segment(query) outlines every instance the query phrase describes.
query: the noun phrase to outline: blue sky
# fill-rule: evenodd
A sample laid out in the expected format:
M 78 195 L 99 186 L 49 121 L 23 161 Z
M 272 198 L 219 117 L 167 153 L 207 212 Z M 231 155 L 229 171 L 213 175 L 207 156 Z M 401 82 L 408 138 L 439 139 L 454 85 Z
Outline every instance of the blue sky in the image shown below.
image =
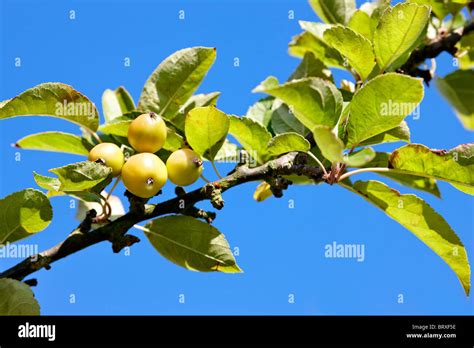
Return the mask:
M 184 270 L 162 258 L 151 246 L 140 231 L 132 231 L 143 240 L 131 248 L 131 255 L 113 254 L 109 244 L 98 245 L 54 264 L 51 271 L 43 270 L 34 275 L 40 282 L 34 290 L 45 314 L 400 314 L 473 314 L 473 301 L 466 297 L 455 275 L 445 263 L 413 235 L 367 202 L 338 187 L 323 185 L 311 187 L 291 187 L 282 198 L 256 203 L 251 197 L 256 184 L 249 184 L 225 193 L 226 208 L 219 213 L 214 225 L 226 235 L 231 246 L 239 249 L 238 263 L 245 270 L 244 274 L 197 273 Z M 102 90 L 124 85 L 137 101 L 144 82 L 161 60 L 178 49 L 194 46 L 217 46 L 217 59 L 199 92 L 222 91 L 218 107 L 228 113 L 242 115 L 260 96 L 250 91 L 270 74 L 284 81 L 300 61 L 287 55 L 287 43 L 300 31 L 297 20 L 317 20 L 305 0 L 265 0 L 97 1 L 45 1 L 1 0 L 0 54 L 0 100 L 8 99 L 39 83 L 57 81 L 69 84 L 88 96 L 99 106 Z M 17 150 L 9 145 L 26 135 L 50 129 L 78 133 L 78 127 L 61 120 L 29 117 L 0 121 L 0 197 L 27 187 L 35 187 L 32 170 L 47 174 L 47 169 L 82 160 L 79 156 L 23 151 L 19 162 L 15 156 Z M 434 87 L 426 90 L 419 120 L 407 119 L 412 132 L 412 141 L 436 148 L 450 148 L 473 140 L 473 135 L 465 130 Z M 419 193 L 448 221 L 467 247 L 468 254 L 473 260 L 473 199 L 440 182 L 443 199 Z M 68 198 L 55 198 L 53 202 L 55 219 L 48 229 L 22 242 L 37 244 L 40 250 L 50 247 L 63 239 L 77 224 Z M 364 244 L 365 262 L 348 259 L 329 259 L 324 257 L 324 246 L 333 242 Z M 438 73 L 443 76 L 454 68 L 448 54 L 438 59 Z M 20 260 L 1 259 L 0 266 L 2 270 Z M 163 199 L 173 196 L 173 186 L 167 185 Z M 394 183 L 389 184 L 405 193 L 411 191 Z M 185 21 L 178 19 L 179 10 L 185 10 Z M 75 10 L 76 20 L 69 20 L 69 10 Z M 126 56 L 130 58 L 131 67 L 123 67 Z M 16 57 L 21 58 L 21 67 L 14 67 Z M 239 57 L 240 67 L 234 67 L 234 57 Z M 222 165 L 222 172 L 230 171 L 231 165 Z M 294 11 L 295 19 L 288 19 L 288 11 Z M 336 79 L 348 76 L 337 71 Z M 379 178 L 374 175 L 363 175 L 359 178 Z M 185 295 L 185 304 L 179 302 L 180 295 Z M 289 200 L 294 201 L 294 208 L 289 209 Z M 403 295 L 403 303 L 398 303 L 399 294 Z M 288 303 L 291 293 L 295 303 Z M 214 174 L 207 168 L 207 177 Z

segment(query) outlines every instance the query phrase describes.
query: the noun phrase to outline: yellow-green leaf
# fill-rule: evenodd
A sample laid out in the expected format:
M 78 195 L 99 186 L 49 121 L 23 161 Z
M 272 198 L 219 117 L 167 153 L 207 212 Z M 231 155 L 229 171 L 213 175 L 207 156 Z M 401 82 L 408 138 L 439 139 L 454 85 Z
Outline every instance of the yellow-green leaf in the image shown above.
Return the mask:
M 371 42 L 373 38 L 373 33 L 371 27 L 371 19 L 370 15 L 365 12 L 361 10 L 357 10 L 349 20 L 348 27 L 350 28 L 359 34 L 363 36 Z
M 303 59 L 296 69 L 288 79 L 288 81 L 309 77 L 318 77 L 333 82 L 333 78 L 331 72 L 321 60 L 315 57 L 314 53 L 309 51 L 304 54 Z
M 344 164 L 345 162 L 348 166 L 355 167 L 360 167 L 364 166 L 369 163 L 374 159 L 376 155 L 375 151 L 371 148 L 370 147 L 366 147 L 356 152 L 344 156 Z
M 417 175 L 413 175 L 401 172 L 391 171 L 389 172 L 376 172 L 376 174 L 386 177 L 398 183 L 407 187 L 426 192 L 432 194 L 440 199 L 441 195 L 436 180 L 430 177 L 426 177 Z M 389 168 L 389 161 L 390 153 L 381 152 L 377 152 L 373 160 L 368 163 L 362 165 L 359 167 L 374 168 L 374 167 L 381 168 Z M 356 164 L 354 167 L 358 167 Z
M 10 243 L 23 239 L 43 230 L 49 225 L 52 219 L 52 208 L 48 198 L 40 191 L 32 189 L 27 189 L 22 191 L 16 192 L 0 200 L 0 245 L 5 245 L 7 242 Z
M 314 138 L 323 156 L 331 162 L 343 162 L 344 158 L 343 155 L 344 145 L 342 141 L 337 137 L 329 127 L 322 126 L 314 127 L 313 132 Z
M 456 46 L 457 48 L 456 56 L 458 59 L 460 69 L 464 69 L 465 70 L 474 68 L 474 31 L 463 36 Z
M 298 120 L 309 129 L 322 125 L 331 127 L 335 127 L 341 113 L 343 100 L 340 91 L 331 82 L 318 78 L 312 77 L 295 80 L 279 85 L 278 80 L 274 77 L 269 77 L 253 90 L 256 92 L 263 92 L 281 99 L 288 105 Z
M 453 107 L 458 117 L 466 129 L 474 130 L 474 70 L 458 70 L 442 78 L 437 78 L 435 81 L 438 88 L 443 96 Z
M 215 48 L 200 47 L 193 47 L 180 50 L 167 57 L 156 69 L 147 80 L 141 94 L 138 106 L 139 110 L 148 112 L 152 111 L 167 119 L 172 120 L 200 85 L 207 72 L 214 62 L 216 57 L 216 52 Z
M 159 218 L 151 222 L 147 223 L 144 230 L 147 237 L 155 249 L 163 256 L 172 262 L 180 266 L 190 270 L 204 272 L 210 272 L 217 271 L 227 273 L 241 273 L 242 271 L 237 264 L 225 236 L 214 227 L 209 224 L 188 216 L 175 216 L 177 215 Z
M 26 284 L 17 280 L 6 278 L 0 279 L 0 316 L 36 316 L 40 315 L 40 307 L 30 287 Z
M 392 71 L 400 66 L 407 60 L 410 53 L 418 44 L 425 34 L 429 20 L 430 14 L 430 7 L 411 3 L 400 3 L 393 7 L 389 7 L 382 15 L 374 34 L 374 50 L 376 59 L 381 71 L 390 70 Z
M 50 169 L 49 171 L 57 175 L 61 184 L 59 188 L 60 191 L 82 191 L 90 189 L 96 186 L 111 176 L 112 169 L 96 162 L 84 161 L 57 168 Z
M 15 146 L 22 149 L 47 151 L 68 153 L 87 156 L 92 146 L 83 138 L 72 134 L 60 132 L 44 132 L 30 135 L 18 140 Z
M 277 135 L 270 140 L 268 144 L 267 151 L 268 156 L 272 157 L 276 157 L 286 153 L 294 151 L 303 152 L 308 152 L 310 149 L 310 144 L 304 137 L 299 134 L 295 133 L 283 133 L 278 135 Z
M 358 181 L 351 187 L 347 185 L 342 185 L 360 195 L 410 231 L 446 262 L 455 273 L 459 279 L 466 295 L 469 295 L 470 289 L 470 268 L 465 247 L 459 238 L 446 221 L 433 208 L 420 198 L 412 194 L 401 194 L 397 191 L 378 181 L 368 181 L 366 182 Z
M 60 83 L 44 83 L 27 90 L 14 98 L 0 104 L 0 119 L 22 116 L 49 116 L 63 119 L 87 128 L 93 131 L 97 130 L 99 123 L 99 116 L 95 105 L 85 96 L 68 85 Z
M 347 23 L 354 12 L 356 8 L 355 0 L 309 0 L 311 6 L 321 19 L 327 23 L 337 24 L 335 23 L 347 24 Z
M 406 116 L 410 114 L 417 106 L 423 98 L 423 89 L 422 80 L 404 75 L 393 73 L 388 73 L 377 77 L 371 80 L 355 94 L 348 108 L 349 117 L 346 129 L 348 137 L 347 142 L 347 147 L 355 146 L 366 140 L 399 126 Z
M 361 146 L 378 144 L 385 143 L 402 141 L 403 142 L 410 142 L 410 128 L 409 130 L 408 125 L 405 121 L 401 121 L 403 122 L 398 126 L 375 136 L 368 139 L 360 143 Z
M 262 183 L 258 185 L 253 195 L 254 200 L 258 202 L 261 202 L 269 198 L 273 195 L 270 185 L 266 182 L 262 182 Z
M 102 106 L 104 115 L 106 122 L 109 122 L 116 118 L 136 109 L 133 99 L 127 90 L 122 86 L 114 90 L 109 89 L 105 90 L 102 96 Z
M 229 129 L 229 119 L 227 115 L 213 106 L 209 106 L 207 107 L 199 107 L 191 110 L 186 117 L 185 124 L 185 130 L 186 140 L 196 153 L 212 161 L 222 146 L 227 136 Z
M 330 67 L 334 67 L 344 69 L 344 62 L 342 57 L 337 50 L 334 49 L 325 43 L 323 39 L 323 32 L 331 26 L 321 23 L 319 23 L 300 21 L 300 25 L 304 31 L 304 32 L 292 38 L 291 42 L 289 44 L 289 53 L 294 56 L 299 57 L 304 57 L 305 54 L 309 52 L 313 53 L 315 57 L 321 61 L 326 65 Z
M 259 163 L 263 163 L 267 152 L 267 145 L 272 137 L 268 130 L 257 122 L 245 117 L 229 116 L 230 124 L 229 133 L 237 139 L 237 140 L 250 155 L 253 158 Z
M 346 57 L 349 64 L 360 76 L 363 81 L 368 77 L 375 65 L 375 59 L 371 42 L 366 38 L 347 27 L 340 26 L 336 26 L 329 29 L 324 32 L 324 39 L 326 43 L 340 52 L 342 56 Z
M 450 150 L 432 150 L 423 145 L 417 144 L 412 144 L 406 145 L 394 151 L 389 158 L 389 167 L 408 174 L 429 177 L 440 180 L 446 181 L 452 184 L 463 185 L 469 187 L 474 187 L 474 143 L 460 145 Z

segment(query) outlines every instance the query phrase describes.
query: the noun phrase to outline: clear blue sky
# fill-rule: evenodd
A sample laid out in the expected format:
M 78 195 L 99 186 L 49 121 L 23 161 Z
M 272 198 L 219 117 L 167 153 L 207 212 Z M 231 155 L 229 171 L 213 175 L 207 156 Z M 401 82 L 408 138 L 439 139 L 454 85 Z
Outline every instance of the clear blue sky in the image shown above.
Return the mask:
M 290 188 L 282 199 L 270 199 L 263 203 L 253 202 L 252 195 L 255 183 L 225 193 L 226 208 L 218 214 L 215 224 L 227 237 L 231 245 L 240 249 L 238 261 L 245 274 L 196 273 L 184 270 L 162 258 L 151 246 L 140 231 L 134 231 L 143 241 L 132 248 L 130 256 L 113 254 L 109 244 L 98 245 L 54 264 L 51 271 L 41 271 L 35 274 L 40 283 L 34 290 L 45 314 L 436 314 L 473 314 L 473 299 L 467 299 L 455 275 L 445 263 L 408 231 L 360 198 L 338 187 L 323 186 Z M 249 106 L 260 97 L 250 91 L 270 74 L 284 80 L 300 62 L 287 54 L 287 45 L 292 36 L 300 32 L 297 20 L 317 20 L 306 0 L 268 0 L 94 1 L 45 1 L 1 0 L 1 52 L 0 99 L 7 99 L 37 84 L 50 81 L 60 81 L 71 85 L 88 96 L 99 106 L 102 90 L 125 85 L 137 102 L 143 83 L 160 61 L 176 50 L 197 45 L 217 47 L 217 61 L 199 90 L 205 92 L 222 91 L 218 106 L 227 113 L 244 114 Z M 0 197 L 27 187 L 35 187 L 32 170 L 47 174 L 47 169 L 82 160 L 79 156 L 23 151 L 20 163 L 14 160 L 15 149 L 9 146 L 23 136 L 41 131 L 56 130 L 78 133 L 78 127 L 61 120 L 29 117 L 0 121 L 0 152 L 1 156 Z M 434 88 L 428 88 L 423 102 L 420 120 L 407 119 L 412 131 L 412 140 L 436 148 L 450 148 L 473 140 Z M 443 200 L 420 193 L 452 226 L 467 247 L 471 262 L 474 258 L 473 237 L 473 199 L 440 182 Z M 55 218 L 48 229 L 22 242 L 38 244 L 41 250 L 50 247 L 63 239 L 77 225 L 68 198 L 55 198 L 53 202 Z M 328 259 L 324 257 L 324 245 L 334 242 L 365 244 L 365 262 L 357 262 L 352 259 Z M 444 54 L 438 62 L 438 72 L 443 75 L 453 69 L 450 57 Z M 1 259 L 0 270 L 19 261 Z M 172 196 L 173 186 L 165 187 L 165 198 Z M 185 9 L 186 19 L 180 22 L 177 12 Z M 124 57 L 130 57 L 132 67 L 124 68 Z M 394 183 L 389 184 L 405 193 L 411 191 Z M 22 67 L 14 67 L 15 57 L 21 57 Z M 240 68 L 233 67 L 234 57 L 240 58 Z M 68 19 L 70 9 L 76 12 L 76 20 Z M 179 294 L 185 294 L 186 304 L 179 304 Z M 295 303 L 288 303 L 288 294 L 295 294 Z M 76 304 L 69 304 L 70 294 L 76 295 Z M 288 20 L 289 10 L 294 10 L 295 20 Z M 404 296 L 404 304 L 397 303 L 399 293 Z M 294 209 L 287 208 L 289 199 L 294 200 Z

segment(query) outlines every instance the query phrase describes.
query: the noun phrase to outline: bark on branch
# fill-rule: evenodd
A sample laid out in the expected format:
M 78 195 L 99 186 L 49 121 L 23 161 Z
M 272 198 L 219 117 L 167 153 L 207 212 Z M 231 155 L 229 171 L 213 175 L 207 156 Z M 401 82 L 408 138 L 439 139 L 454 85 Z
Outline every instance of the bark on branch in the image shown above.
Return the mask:
M 292 174 L 302 175 L 312 179 L 316 182 L 324 181 L 321 168 L 307 164 L 303 155 L 293 152 L 254 168 L 243 166 L 237 167 L 234 172 L 223 178 L 194 191 L 180 195 L 173 199 L 154 205 L 147 205 L 139 200 L 132 200 L 130 210 L 127 214 L 112 222 L 94 230 L 90 231 L 91 221 L 85 221 L 63 241 L 51 248 L 24 260 L 18 264 L 0 274 L 0 278 L 9 278 L 22 280 L 29 275 L 43 268 L 48 269 L 51 264 L 68 256 L 96 244 L 106 241 L 110 241 L 114 252 L 118 252 L 122 249 L 139 241 L 137 237 L 125 234 L 136 224 L 157 217 L 169 214 L 191 214 L 209 221 L 209 216 L 193 206 L 197 203 L 204 200 L 210 200 L 216 209 L 220 209 L 224 206 L 221 194 L 231 188 L 251 181 L 266 180 Z M 418 67 L 427 59 L 434 58 L 443 52 L 448 52 L 453 55 L 456 53 L 456 45 L 464 35 L 474 30 L 474 26 L 472 22 L 462 28 L 457 29 L 447 34 L 439 36 L 423 47 L 412 52 L 410 58 L 398 71 L 402 73 L 423 78 L 427 84 L 431 78 L 431 73 Z
M 306 164 L 306 155 L 293 152 L 254 168 L 243 166 L 237 167 L 234 172 L 223 178 L 200 188 L 167 201 L 152 205 L 141 204 L 141 208 L 132 202 L 132 208 L 127 214 L 108 224 L 90 231 L 90 222 L 85 221 L 63 241 L 51 248 L 24 260 L 15 266 L 0 274 L 0 278 L 9 278 L 22 280 L 29 275 L 43 268 L 48 269 L 51 264 L 77 252 L 104 241 L 111 241 L 114 252 L 119 252 L 123 247 L 131 245 L 139 241 L 137 237 L 125 234 L 136 224 L 157 217 L 169 214 L 189 213 L 189 209 L 199 202 L 205 200 L 216 200 L 214 207 L 221 209 L 223 204 L 221 194 L 231 188 L 248 182 L 266 179 L 283 175 L 295 174 L 306 176 L 317 182 L 323 181 L 321 168 Z
M 461 38 L 474 30 L 474 23 L 470 22 L 469 24 L 445 34 L 442 33 L 427 44 L 419 49 L 415 49 L 411 54 L 409 59 L 403 66 L 398 69 L 399 72 L 416 77 L 421 77 L 428 84 L 432 77 L 429 71 L 418 68 L 427 59 L 435 58 L 444 52 L 447 52 L 454 56 L 457 51 L 456 45 L 461 39 Z

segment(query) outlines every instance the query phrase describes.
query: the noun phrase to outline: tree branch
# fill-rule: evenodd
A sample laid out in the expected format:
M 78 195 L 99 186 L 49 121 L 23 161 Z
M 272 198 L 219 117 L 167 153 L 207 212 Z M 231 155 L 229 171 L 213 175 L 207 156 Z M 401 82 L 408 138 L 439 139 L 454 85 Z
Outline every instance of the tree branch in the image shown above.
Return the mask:
M 446 34 L 441 34 L 422 47 L 413 51 L 408 60 L 403 66 L 398 69 L 399 72 L 416 77 L 421 77 L 428 84 L 432 77 L 429 71 L 420 69 L 417 67 L 427 59 L 435 58 L 443 52 L 447 52 L 454 56 L 457 51 L 456 45 L 461 39 L 461 38 L 474 30 L 474 23 L 471 22 L 465 26 L 452 31 Z
M 91 223 L 87 219 L 93 218 L 94 213 L 89 214 L 85 221 L 63 241 L 51 248 L 24 260 L 18 264 L 0 274 L 0 278 L 9 278 L 22 280 L 29 275 L 43 268 L 48 269 L 51 264 L 77 252 L 104 241 L 111 241 L 114 252 L 118 252 L 124 247 L 129 246 L 139 241 L 137 237 L 125 234 L 136 224 L 157 217 L 169 214 L 189 213 L 190 209 L 197 203 L 204 200 L 210 200 L 217 209 L 223 208 L 222 193 L 233 187 L 249 182 L 274 178 L 284 175 L 296 174 L 306 176 L 317 182 L 323 181 L 323 174 L 321 168 L 306 164 L 306 155 L 295 152 L 291 152 L 277 159 L 268 162 L 260 166 L 252 168 L 245 166 L 238 166 L 233 173 L 221 179 L 190 192 L 181 194 L 170 200 L 154 205 L 147 205 L 143 199 L 139 205 L 132 197 L 130 212 L 110 223 L 94 230 L 90 231 Z

